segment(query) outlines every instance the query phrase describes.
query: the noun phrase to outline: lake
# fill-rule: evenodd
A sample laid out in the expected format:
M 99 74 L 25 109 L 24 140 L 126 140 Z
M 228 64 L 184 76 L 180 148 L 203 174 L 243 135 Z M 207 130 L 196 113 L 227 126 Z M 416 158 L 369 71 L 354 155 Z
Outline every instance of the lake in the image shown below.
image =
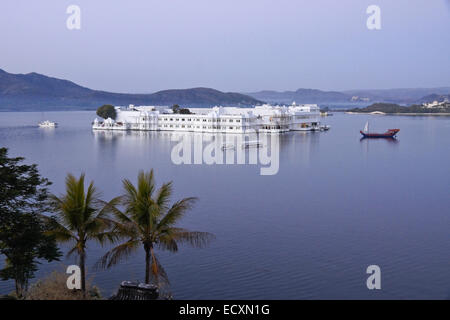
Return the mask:
M 122 193 L 121 179 L 128 178 L 135 182 L 139 170 L 155 168 L 157 184 L 173 180 L 175 189 L 174 200 L 194 195 L 200 199 L 179 225 L 190 229 L 211 232 L 217 237 L 208 248 L 198 249 L 182 246 L 177 254 L 159 252 L 159 257 L 168 274 L 174 299 L 450 299 L 450 143 L 450 117 L 349 115 L 340 113 L 322 119 L 323 123 L 331 125 L 329 132 L 289 132 L 279 136 L 279 169 L 275 175 L 260 175 L 260 165 L 244 164 L 214 165 L 202 164 L 173 164 L 171 154 L 175 144 L 170 133 L 152 132 L 93 132 L 90 126 L 96 114 L 91 111 L 72 112 L 0 112 L 0 146 L 9 147 L 9 156 L 24 156 L 29 163 L 37 163 L 41 174 L 52 181 L 51 191 L 58 194 L 64 191 L 64 177 L 70 172 L 76 175 L 85 172 L 88 180 L 94 180 L 106 201 Z M 88 276 L 106 297 L 114 293 L 122 280 L 142 280 L 144 276 L 144 249 L 140 250 L 126 261 L 108 271 L 92 271 L 93 263 L 109 249 L 89 242 L 88 257 Z M 360 140 L 359 132 L 367 120 L 371 120 L 371 129 L 382 131 L 389 128 L 401 128 L 397 140 Z M 366 267 L 377 264 L 381 269 L 381 290 L 368 290 Z M 60 262 L 41 265 L 37 278 L 73 263 L 74 259 L 64 259 Z M 47 119 L 58 122 L 60 126 L 55 130 L 38 128 L 36 123 Z M 0 281 L 0 295 L 13 291 L 13 282 Z

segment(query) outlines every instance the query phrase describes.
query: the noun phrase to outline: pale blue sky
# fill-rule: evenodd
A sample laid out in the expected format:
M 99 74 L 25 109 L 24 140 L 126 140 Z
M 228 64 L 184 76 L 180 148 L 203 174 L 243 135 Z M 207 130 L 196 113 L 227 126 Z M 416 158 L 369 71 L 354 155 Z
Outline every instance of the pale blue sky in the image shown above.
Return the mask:
M 308 0 L 134 0 L 130 1 L 98 0 L 39 0 L 0 0 L 0 68 L 13 73 L 37 72 L 74 81 L 89 88 L 120 92 L 152 92 L 163 89 L 204 86 L 226 91 L 248 92 L 265 89 L 292 90 L 300 87 L 333 90 L 368 88 L 421 87 L 450 86 L 450 0 L 444 0 Z M 366 8 L 372 4 L 380 5 L 382 29 L 378 31 L 369 31 L 366 26 Z M 81 30 L 71 31 L 66 28 L 66 9 L 71 3 L 81 6 Z

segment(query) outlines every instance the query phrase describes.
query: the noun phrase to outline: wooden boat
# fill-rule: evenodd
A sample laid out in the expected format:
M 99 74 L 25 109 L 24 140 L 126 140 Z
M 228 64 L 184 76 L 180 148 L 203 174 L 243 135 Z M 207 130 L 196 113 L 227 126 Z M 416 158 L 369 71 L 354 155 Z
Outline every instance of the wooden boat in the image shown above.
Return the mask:
M 401 130 L 399 129 L 389 129 L 384 133 L 373 133 L 369 132 L 369 124 L 367 121 L 366 124 L 363 131 L 362 129 L 360 132 L 363 136 L 363 138 L 395 138 L 396 134 Z

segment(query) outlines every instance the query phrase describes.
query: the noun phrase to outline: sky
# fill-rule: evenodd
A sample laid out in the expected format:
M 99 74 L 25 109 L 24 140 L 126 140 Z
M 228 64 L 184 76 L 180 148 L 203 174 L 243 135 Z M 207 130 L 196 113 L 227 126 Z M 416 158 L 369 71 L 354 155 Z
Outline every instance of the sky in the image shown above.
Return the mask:
M 368 89 L 450 86 L 450 0 L 249 0 L 57 0 L 0 0 L 0 68 L 12 73 L 36 72 L 73 81 L 89 88 L 116 92 L 149 93 L 166 89 L 200 87 L 211 87 L 223 91 L 252 92 L 262 90 L 295 90 L 299 88 L 313 88 L 327 90 Z M 370 15 L 365 12 L 370 4 L 380 7 L 381 30 L 369 30 L 366 23 Z M 70 4 L 80 7 L 80 29 L 68 30 L 66 23 L 70 15 L 65 12 Z

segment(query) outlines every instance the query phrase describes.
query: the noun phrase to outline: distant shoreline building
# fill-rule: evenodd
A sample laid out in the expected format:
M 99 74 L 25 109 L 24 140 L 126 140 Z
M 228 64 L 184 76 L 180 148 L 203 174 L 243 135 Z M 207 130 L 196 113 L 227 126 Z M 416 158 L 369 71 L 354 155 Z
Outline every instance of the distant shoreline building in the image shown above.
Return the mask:
M 438 101 L 436 100 L 432 102 L 428 103 L 422 103 L 423 107 L 428 108 L 444 108 L 448 103 L 449 105 L 449 101 L 446 97 L 443 101 Z
M 165 106 L 140 106 L 116 107 L 116 120 L 109 118 L 103 121 L 94 119 L 92 130 L 129 130 L 152 131 L 174 131 L 220 133 L 243 133 L 256 132 L 279 133 L 290 131 L 310 131 L 319 129 L 320 108 L 315 104 L 308 104 L 298 105 L 294 104 L 290 106 L 278 106 L 264 105 L 251 108 L 225 107 L 201 108 L 189 108 L 190 114 L 173 113 L 173 110 Z

